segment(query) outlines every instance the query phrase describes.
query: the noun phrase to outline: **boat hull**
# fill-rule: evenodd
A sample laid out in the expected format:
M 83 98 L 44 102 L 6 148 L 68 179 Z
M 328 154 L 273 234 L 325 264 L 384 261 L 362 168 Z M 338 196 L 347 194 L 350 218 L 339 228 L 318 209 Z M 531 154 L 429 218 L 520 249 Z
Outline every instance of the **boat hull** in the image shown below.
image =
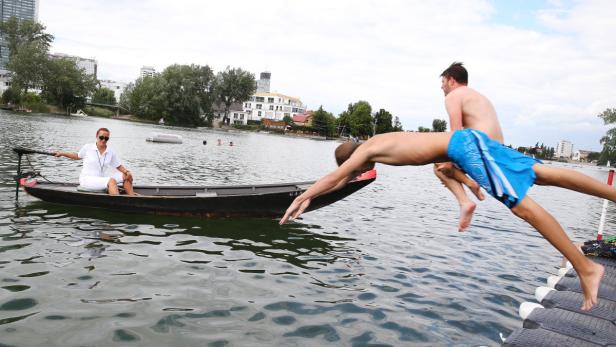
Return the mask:
M 77 184 L 43 183 L 37 183 L 31 186 L 22 185 L 27 193 L 46 202 L 106 209 L 124 212 L 209 218 L 242 217 L 281 217 L 293 200 L 307 189 L 313 182 L 300 182 L 296 183 L 273 185 L 269 185 L 174 187 L 134 186 L 138 196 L 129 196 L 125 195 L 111 196 L 105 193 L 96 193 L 77 191 Z M 344 187 L 336 191 L 318 197 L 312 201 L 307 211 L 313 210 L 326 206 L 344 198 L 364 187 L 374 181 L 376 177 L 376 171 L 372 170 L 350 182 Z

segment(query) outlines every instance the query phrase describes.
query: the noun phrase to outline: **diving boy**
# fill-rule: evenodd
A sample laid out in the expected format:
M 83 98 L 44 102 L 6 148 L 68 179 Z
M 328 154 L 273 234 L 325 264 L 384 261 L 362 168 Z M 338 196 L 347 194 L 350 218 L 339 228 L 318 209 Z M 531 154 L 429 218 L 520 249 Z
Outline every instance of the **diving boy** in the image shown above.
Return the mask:
M 293 201 L 280 221 L 280 225 L 286 223 L 289 218 L 296 218 L 304 212 L 314 198 L 327 192 L 340 188 L 360 173 L 373 168 L 376 163 L 391 165 L 421 165 L 451 161 L 461 168 L 491 195 L 508 206 L 515 215 L 525 220 L 537 230 L 572 263 L 580 279 L 584 298 L 582 309 L 589 310 L 596 303 L 599 286 L 604 273 L 604 267 L 591 261 L 582 254 L 573 244 L 557 221 L 545 210 L 525 193 L 533 184 L 557 186 L 611 200 L 616 202 L 616 190 L 609 186 L 576 171 L 544 165 L 533 159 L 490 139 L 486 134 L 471 128 L 450 133 L 415 133 L 399 132 L 376 135 L 361 145 L 350 143 L 341 144 L 336 150 L 336 159 L 340 166 L 335 170 L 320 179 L 307 190 Z

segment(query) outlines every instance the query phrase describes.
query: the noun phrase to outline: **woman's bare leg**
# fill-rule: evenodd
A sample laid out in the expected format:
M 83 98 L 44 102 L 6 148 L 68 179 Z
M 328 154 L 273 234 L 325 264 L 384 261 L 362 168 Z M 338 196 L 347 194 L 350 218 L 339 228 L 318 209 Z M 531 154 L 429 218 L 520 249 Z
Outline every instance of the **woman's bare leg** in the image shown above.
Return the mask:
M 523 219 L 533 226 L 536 230 L 562 254 L 569 260 L 578 274 L 583 292 L 584 300 L 581 310 L 589 310 L 596 304 L 599 285 L 604 273 L 604 267 L 591 261 L 579 251 L 569 238 L 555 218 L 533 200 L 527 196 L 517 205 L 511 210 L 515 215 Z
M 119 191 L 118 187 L 117 182 L 114 178 L 110 178 L 107 186 L 109 195 L 119 195 Z
M 123 182 L 123 187 L 126 192 L 126 194 L 131 196 L 135 195 L 133 188 L 132 180 L 127 180 Z
M 610 200 L 616 203 L 616 189 L 591 177 L 574 170 L 552 167 L 541 164 L 534 164 L 533 169 L 537 177 L 535 184 L 556 186 Z

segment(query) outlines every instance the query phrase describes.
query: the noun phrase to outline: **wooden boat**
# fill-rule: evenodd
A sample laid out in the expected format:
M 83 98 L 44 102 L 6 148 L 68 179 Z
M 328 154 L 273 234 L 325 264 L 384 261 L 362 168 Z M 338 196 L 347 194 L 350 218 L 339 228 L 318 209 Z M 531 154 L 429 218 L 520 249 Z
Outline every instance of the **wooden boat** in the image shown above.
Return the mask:
M 80 191 L 77 184 L 40 182 L 31 178 L 21 178 L 19 183 L 27 193 L 44 201 L 53 203 L 100 208 L 125 212 L 146 213 L 165 215 L 192 216 L 206 218 L 233 217 L 281 217 L 293 200 L 315 182 L 303 182 L 283 184 L 246 185 L 230 186 L 135 186 L 134 189 L 138 196 L 119 195 L 113 196 L 107 194 Z M 313 210 L 326 206 L 344 198 L 369 184 L 376 179 L 376 170 L 371 170 L 356 178 L 340 189 L 318 197 L 312 201 L 307 211 Z

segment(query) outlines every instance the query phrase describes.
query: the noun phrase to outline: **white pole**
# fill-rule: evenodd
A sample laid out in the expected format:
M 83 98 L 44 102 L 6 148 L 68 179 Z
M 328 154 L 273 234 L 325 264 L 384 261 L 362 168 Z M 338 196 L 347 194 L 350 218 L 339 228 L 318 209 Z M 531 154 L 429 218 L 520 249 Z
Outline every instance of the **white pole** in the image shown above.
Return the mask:
M 608 204 L 608 200 L 604 199 L 603 203 L 602 214 L 601 214 L 599 226 L 597 234 L 597 240 L 602 240 L 603 231 L 604 229 L 607 211 Z M 608 176 L 608 180 L 607 184 L 611 186 L 612 186 L 613 179 L 614 175 L 614 170 L 610 170 Z

